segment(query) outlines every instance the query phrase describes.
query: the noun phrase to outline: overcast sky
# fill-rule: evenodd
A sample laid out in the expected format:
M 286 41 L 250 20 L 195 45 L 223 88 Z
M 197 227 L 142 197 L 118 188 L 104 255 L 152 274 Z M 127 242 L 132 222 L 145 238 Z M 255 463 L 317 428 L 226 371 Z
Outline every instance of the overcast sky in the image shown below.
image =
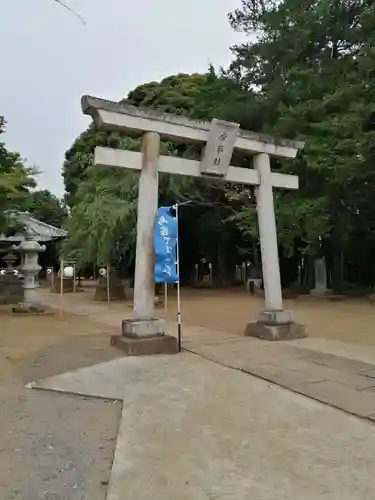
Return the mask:
M 65 152 L 79 133 L 88 125 L 89 119 L 81 114 L 80 95 L 88 94 L 118 101 L 137 85 L 178 73 L 204 72 L 211 61 L 216 66 L 226 66 L 231 60 L 230 46 L 242 40 L 242 36 L 232 31 L 226 15 L 240 4 L 240 0 L 71 0 L 66 3 L 83 15 L 87 22 L 84 26 L 77 18 L 52 0 L 0 0 L 0 17 L 1 21 L 0 40 L 1 46 L 0 115 L 4 115 L 7 122 L 6 144 L 8 148 L 20 152 L 29 164 L 36 164 L 42 172 L 39 178 L 39 187 L 49 189 L 60 197 L 64 190 L 61 175 L 61 166 Z

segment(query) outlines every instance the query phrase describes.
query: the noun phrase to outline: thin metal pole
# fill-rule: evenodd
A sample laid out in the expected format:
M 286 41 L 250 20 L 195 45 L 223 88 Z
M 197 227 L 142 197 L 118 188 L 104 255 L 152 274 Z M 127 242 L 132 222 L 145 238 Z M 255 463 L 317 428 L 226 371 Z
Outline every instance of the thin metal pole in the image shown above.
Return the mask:
M 181 312 L 180 289 L 180 262 L 179 257 L 180 259 L 179 252 L 179 224 L 178 207 L 178 203 L 175 206 L 176 211 L 177 227 L 177 231 L 176 254 L 176 266 L 178 279 L 177 284 L 177 310 L 178 332 L 178 351 L 181 352 L 182 348 L 182 337 L 181 316 Z
M 110 303 L 110 275 L 109 277 L 110 268 L 108 262 L 107 265 L 106 279 L 107 285 L 107 302 Z
M 164 308 L 166 314 L 168 310 L 168 284 L 166 281 L 164 284 Z
M 76 293 L 76 266 L 74 262 L 73 265 L 73 293 Z
M 56 287 L 55 282 L 55 270 L 53 266 L 51 269 L 51 280 L 50 287 L 53 292 L 57 291 L 56 290 L 55 285 Z
M 62 258 L 60 261 L 60 288 L 59 313 L 60 321 L 62 318 L 62 306 L 64 289 L 63 278 L 64 266 L 64 262 Z

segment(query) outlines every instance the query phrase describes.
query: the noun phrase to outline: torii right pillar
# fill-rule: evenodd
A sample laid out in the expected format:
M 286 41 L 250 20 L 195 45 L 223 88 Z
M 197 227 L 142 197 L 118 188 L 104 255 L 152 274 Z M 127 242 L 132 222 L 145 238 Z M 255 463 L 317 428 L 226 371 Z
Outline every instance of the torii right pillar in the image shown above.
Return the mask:
M 259 315 L 258 320 L 247 324 L 244 335 L 269 340 L 278 340 L 307 337 L 306 328 L 302 325 L 294 321 L 291 312 L 283 309 L 282 290 L 281 285 L 279 261 L 276 223 L 275 219 L 272 178 L 269 154 L 262 153 L 254 156 L 254 167 L 259 173 L 259 184 L 256 189 L 258 221 L 261 252 L 263 280 L 265 295 L 265 309 Z

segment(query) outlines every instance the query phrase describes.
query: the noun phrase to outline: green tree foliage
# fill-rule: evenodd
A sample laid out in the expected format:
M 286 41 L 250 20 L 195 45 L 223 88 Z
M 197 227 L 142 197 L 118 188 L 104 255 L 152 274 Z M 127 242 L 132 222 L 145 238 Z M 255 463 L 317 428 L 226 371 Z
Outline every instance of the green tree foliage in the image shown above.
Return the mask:
M 65 187 L 65 195 L 66 203 L 71 207 L 76 203 L 75 197 L 78 189 L 86 177 L 88 168 L 92 165 L 94 151 L 96 146 L 103 146 L 117 148 L 122 148 L 122 141 L 124 138 L 117 133 L 112 133 L 105 130 L 100 130 L 92 123 L 74 142 L 71 148 L 66 152 L 63 167 L 63 176 Z
M 258 129 L 257 123 L 258 113 L 254 113 L 255 99 L 251 92 L 242 90 L 239 84 L 222 70 L 217 74 L 211 65 L 207 74 L 180 74 L 167 77 L 160 82 L 153 82 L 139 86 L 133 91 L 129 93 L 128 98 L 123 101 L 138 107 L 149 107 L 163 112 L 181 115 L 194 119 L 210 122 L 213 117 L 229 120 L 240 121 L 243 128 Z
M 265 1 L 257 0 L 242 0 L 242 6 L 230 18 L 234 28 L 247 33 L 255 29 L 259 35 L 256 40 L 240 46 L 235 49 L 236 58 L 231 67 L 231 73 L 248 89 L 257 89 L 257 99 L 263 110 L 262 130 L 279 135 L 306 140 L 305 150 L 295 162 L 280 164 L 280 169 L 299 174 L 301 187 L 297 193 L 277 194 L 278 227 L 282 243 L 289 240 L 291 252 L 295 249 L 295 242 L 299 239 L 299 249 L 316 254 L 322 240 L 323 251 L 335 261 L 345 251 L 353 251 L 349 247 L 359 234 L 366 235 L 367 242 L 373 246 L 374 208 L 371 193 L 374 187 L 374 90 L 374 48 L 375 8 L 370 1 L 350 0 L 319 0 L 315 2 L 304 0 Z M 253 220 L 244 209 L 237 217 L 245 222 L 245 228 L 253 224 Z
M 0 234 L 11 230 L 14 223 L 13 219 L 8 216 L 8 211 L 12 209 L 19 208 L 25 200 L 29 193 L 29 189 L 35 186 L 35 180 L 33 176 L 36 174 L 36 169 L 25 167 L 22 159 L 18 153 L 10 152 L 6 147 L 4 143 L 0 141 Z M 0 116 L 0 134 L 4 132 L 5 124 L 4 118 Z
M 65 185 L 74 186 L 71 192 L 71 213 L 65 225 L 70 237 L 64 242 L 62 249 L 63 254 L 75 259 L 78 265 L 98 264 L 103 265 L 114 260 L 119 261 L 122 257 L 132 261 L 134 251 L 132 244 L 135 238 L 136 218 L 137 183 L 133 172 L 127 170 L 123 171 L 117 169 L 107 170 L 98 169 L 91 166 L 95 144 L 95 132 L 100 143 L 131 150 L 138 150 L 140 146 L 140 141 L 97 130 L 94 126 L 90 126 L 88 131 L 79 138 L 67 154 L 67 159 L 65 163 Z M 80 177 L 73 178 L 78 170 Z M 80 157 L 85 159 L 80 165 Z M 85 152 L 80 156 L 81 151 Z
M 29 212 L 32 216 L 41 221 L 56 227 L 61 227 L 63 224 L 67 216 L 67 210 L 63 202 L 56 196 L 47 190 L 41 190 L 37 191 L 34 191 L 29 194 L 22 205 L 23 210 Z
M 101 170 L 90 169 L 86 179 L 79 187 L 77 195 L 80 199 L 79 203 L 75 204 L 66 225 L 70 238 L 63 243 L 63 254 L 75 259 L 79 267 L 94 263 L 104 265 L 109 262 L 118 261 L 125 258 L 131 263 L 134 258 L 134 249 L 132 244 L 135 239 L 136 227 L 137 185 L 132 172 L 123 172 L 116 169 L 112 171 L 107 171 L 105 176 Z

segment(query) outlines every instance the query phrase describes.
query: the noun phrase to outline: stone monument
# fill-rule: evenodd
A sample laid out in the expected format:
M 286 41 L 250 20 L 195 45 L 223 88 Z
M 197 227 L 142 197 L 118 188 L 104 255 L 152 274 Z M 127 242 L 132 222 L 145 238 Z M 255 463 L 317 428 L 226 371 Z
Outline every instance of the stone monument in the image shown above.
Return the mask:
M 326 265 L 324 257 L 315 260 L 314 265 L 314 272 L 315 284 L 314 288 L 310 292 L 311 295 L 317 297 L 322 297 L 332 292 L 327 287 L 327 276 Z
M 9 252 L 2 258 L 6 265 L 5 271 L 1 274 L 0 279 L 0 304 L 17 304 L 23 302 L 24 298 L 24 291 L 22 282 L 14 265 L 18 258 L 14 253 Z
M 196 122 L 177 116 L 134 107 L 84 95 L 82 99 L 83 112 L 91 116 L 97 125 L 136 137 L 143 137 L 142 153 L 102 147 L 95 148 L 94 163 L 97 167 L 130 168 L 140 170 L 138 204 L 136 258 L 133 319 L 123 321 L 121 337 L 114 341 L 122 346 L 128 354 L 176 352 L 177 348 L 176 339 L 164 335 L 164 323 L 155 316 L 153 272 L 153 237 L 154 223 L 158 205 L 158 173 L 163 172 L 189 176 L 210 178 L 224 182 L 256 185 L 257 206 L 262 264 L 262 271 L 265 294 L 265 307 L 256 321 L 246 325 L 245 334 L 273 340 L 306 336 L 305 329 L 293 321 L 291 312 L 283 310 L 276 227 L 273 198 L 273 188 L 298 189 L 298 177 L 271 171 L 270 155 L 275 157 L 294 158 L 303 143 L 240 130 L 238 124 L 217 120 L 208 123 Z M 187 144 L 201 144 L 203 153 L 202 162 L 167 156 L 160 156 L 160 140 L 177 141 Z M 255 168 L 240 168 L 229 165 L 234 148 L 250 154 L 249 163 Z
M 262 272 L 260 268 L 256 266 L 248 265 L 247 280 L 246 284 L 248 292 L 254 294 L 258 293 L 262 291 Z

